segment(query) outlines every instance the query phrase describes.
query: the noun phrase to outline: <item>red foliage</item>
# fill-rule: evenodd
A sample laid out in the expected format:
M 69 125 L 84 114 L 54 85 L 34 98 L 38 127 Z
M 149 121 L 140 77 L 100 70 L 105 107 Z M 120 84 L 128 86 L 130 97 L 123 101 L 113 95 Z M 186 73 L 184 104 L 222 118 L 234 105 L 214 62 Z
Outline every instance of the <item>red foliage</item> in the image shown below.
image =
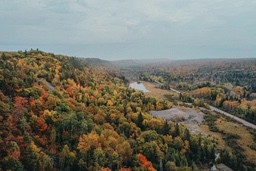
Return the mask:
M 149 171 L 156 171 L 156 170 L 153 166 L 151 162 L 147 160 L 147 159 L 143 154 L 139 153 L 138 155 L 137 153 L 137 158 L 139 159 L 141 166 L 142 167 Z
M 36 134 L 35 138 L 38 143 L 43 146 L 46 146 L 47 144 L 48 143 L 46 138 L 45 137 L 41 137 L 37 135 Z
M 16 97 L 15 97 L 14 101 L 15 99 L 15 107 L 24 106 L 28 103 L 27 102 L 26 98 L 18 96 Z
M 14 98 L 14 108 L 15 106 L 14 114 L 19 114 L 26 111 L 26 107 L 27 103 L 28 102 L 26 98 L 18 96 Z
M 44 119 L 42 118 L 38 118 L 36 121 L 38 127 L 41 132 L 47 131 L 46 130 L 48 127 L 48 125 L 46 124 Z

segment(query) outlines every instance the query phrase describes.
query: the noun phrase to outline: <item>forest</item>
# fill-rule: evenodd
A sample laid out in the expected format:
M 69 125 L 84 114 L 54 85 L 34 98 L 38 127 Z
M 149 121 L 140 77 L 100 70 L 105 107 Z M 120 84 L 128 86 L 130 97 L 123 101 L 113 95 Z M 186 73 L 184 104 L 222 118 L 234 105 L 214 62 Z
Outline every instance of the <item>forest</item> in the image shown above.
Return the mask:
M 196 99 L 199 99 L 223 110 L 231 113 L 252 123 L 256 124 L 256 59 L 225 59 L 211 60 L 206 60 L 175 61 L 163 64 L 149 65 L 140 69 L 137 73 L 142 80 L 154 82 L 155 81 L 161 82 L 162 84 L 161 88 L 166 89 L 174 88 L 183 92 L 184 92 L 184 96 L 190 96 Z M 190 98 L 189 102 L 192 102 Z
M 200 134 L 193 134 L 184 126 L 174 122 L 151 116 L 148 111 L 167 109 L 171 107 L 167 101 L 145 96 L 143 92 L 139 92 L 128 87 L 126 78 L 122 75 L 118 68 L 112 69 L 102 65 L 91 65 L 82 58 L 71 57 L 49 53 L 38 50 L 7 52 L 0 52 L 0 170 L 6 170 L 21 171 L 25 170 L 36 171 L 56 170 L 121 171 L 187 171 L 197 171 L 204 166 L 208 167 L 210 163 L 221 162 L 236 170 L 253 170 L 255 166 L 247 162 L 244 157 L 224 149 L 217 149 L 216 142 Z M 255 91 L 255 74 L 248 72 L 256 69 L 254 64 L 251 68 L 243 68 L 249 71 L 227 73 L 229 75 L 214 77 L 215 72 L 220 71 L 216 68 L 211 70 L 190 72 L 184 73 L 186 77 L 177 75 L 163 67 L 163 71 L 151 70 L 154 72 L 141 75 L 148 79 L 156 78 L 169 86 L 175 84 L 179 89 L 189 90 L 192 96 L 202 98 L 228 110 L 233 110 L 242 117 L 255 122 L 255 102 L 253 95 Z M 201 83 L 197 85 L 190 84 L 190 81 L 200 83 L 194 79 L 203 79 L 198 73 L 212 73 L 214 83 Z M 219 85 L 225 77 L 233 85 Z M 215 162 L 215 155 L 218 150 L 221 156 L 219 160 Z M 236 75 L 238 79 L 234 79 L 233 75 Z

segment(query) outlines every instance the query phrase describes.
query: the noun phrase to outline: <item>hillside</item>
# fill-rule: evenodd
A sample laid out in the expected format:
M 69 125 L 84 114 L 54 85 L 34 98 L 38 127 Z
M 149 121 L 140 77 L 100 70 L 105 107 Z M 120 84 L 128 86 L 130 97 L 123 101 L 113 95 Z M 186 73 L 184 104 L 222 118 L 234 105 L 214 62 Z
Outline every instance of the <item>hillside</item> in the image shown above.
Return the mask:
M 246 163 L 245 159 L 237 157 L 235 153 L 230 153 L 223 149 L 217 149 L 216 142 L 200 135 L 191 135 L 187 128 L 174 122 L 151 116 L 148 111 L 167 109 L 171 107 L 167 101 L 145 96 L 142 92 L 138 92 L 126 86 L 124 78 L 115 74 L 108 68 L 101 65 L 95 65 L 93 60 L 93 65 L 89 65 L 86 60 L 32 50 L 23 52 L 0 52 L 0 170 L 77 170 L 102 171 L 117 170 L 121 171 L 140 170 L 164 170 L 168 171 L 175 170 L 196 170 L 200 167 L 205 166 L 215 161 L 215 151 L 219 151 L 221 155 L 219 162 L 227 163 L 230 167 L 242 170 L 253 170 L 252 166 Z

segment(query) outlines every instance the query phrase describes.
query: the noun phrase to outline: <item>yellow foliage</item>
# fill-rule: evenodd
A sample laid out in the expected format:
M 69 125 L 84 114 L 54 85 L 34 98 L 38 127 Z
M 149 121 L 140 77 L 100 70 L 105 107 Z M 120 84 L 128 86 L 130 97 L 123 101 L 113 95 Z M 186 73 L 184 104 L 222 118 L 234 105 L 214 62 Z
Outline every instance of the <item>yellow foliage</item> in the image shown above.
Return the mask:
M 113 102 L 110 100 L 108 100 L 107 103 L 108 106 L 113 106 Z
M 90 149 L 95 149 L 100 146 L 102 145 L 99 142 L 99 135 L 95 132 L 93 132 L 87 135 L 86 134 L 82 135 L 79 139 L 78 150 L 79 148 L 80 152 L 85 152 L 89 150 Z

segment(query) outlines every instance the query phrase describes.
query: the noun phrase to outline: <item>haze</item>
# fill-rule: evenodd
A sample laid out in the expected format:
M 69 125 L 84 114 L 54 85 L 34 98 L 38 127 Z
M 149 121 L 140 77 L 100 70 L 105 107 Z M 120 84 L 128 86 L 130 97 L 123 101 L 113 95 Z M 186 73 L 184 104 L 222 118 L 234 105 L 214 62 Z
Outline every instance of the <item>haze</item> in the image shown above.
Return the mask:
M 199 58 L 236 58 L 255 57 L 256 51 L 256 1 L 248 0 L 156 0 L 83 0 L 11 0 L 1 0 L 0 11 L 0 21 L 1 25 L 0 36 L 0 50 L 23 50 L 33 48 L 38 48 L 45 51 L 76 56 L 89 57 L 94 57 L 111 60 L 122 59 L 167 58 L 176 59 Z

